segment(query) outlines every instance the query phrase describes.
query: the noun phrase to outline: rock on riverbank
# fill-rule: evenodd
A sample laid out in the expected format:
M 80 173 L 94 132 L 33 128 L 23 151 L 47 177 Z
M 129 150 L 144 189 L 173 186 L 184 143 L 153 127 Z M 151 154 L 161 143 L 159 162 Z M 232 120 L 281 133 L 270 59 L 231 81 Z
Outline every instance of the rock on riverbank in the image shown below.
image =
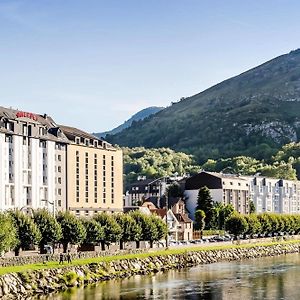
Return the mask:
M 49 269 L 19 273 L 13 273 L 0 276 L 0 299 L 25 299 L 30 296 L 39 293 L 43 294 L 66 289 L 70 287 L 85 285 L 115 278 L 122 278 L 131 276 L 137 274 L 149 274 L 160 271 L 177 268 L 182 268 L 222 261 L 229 261 L 279 255 L 283 254 L 299 252 L 300 248 L 300 242 L 298 243 L 290 243 L 278 244 L 267 246 L 254 246 L 250 248 L 236 248 L 217 250 L 196 251 L 186 252 L 179 254 L 152 256 L 141 259 L 138 258 L 105 262 L 93 263 L 81 266 L 57 268 L 58 269 Z

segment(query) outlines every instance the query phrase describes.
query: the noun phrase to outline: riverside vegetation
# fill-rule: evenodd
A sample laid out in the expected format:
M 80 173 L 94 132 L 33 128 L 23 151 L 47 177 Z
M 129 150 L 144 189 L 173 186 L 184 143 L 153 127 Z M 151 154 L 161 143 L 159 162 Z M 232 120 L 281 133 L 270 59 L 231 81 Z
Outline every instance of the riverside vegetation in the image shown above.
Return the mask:
M 106 213 L 97 214 L 92 218 L 78 218 L 69 212 L 61 212 L 55 217 L 46 210 L 35 210 L 32 217 L 17 210 L 0 213 L 0 254 L 13 249 L 17 257 L 21 249 L 26 249 L 30 246 L 34 245 L 38 245 L 41 253 L 45 253 L 45 245 L 61 243 L 65 253 L 70 245 L 93 245 L 102 244 L 102 251 L 108 245 L 114 242 L 119 242 L 122 250 L 125 242 L 135 241 L 138 249 L 140 241 L 149 241 L 151 249 L 154 242 L 165 238 L 167 231 L 167 226 L 158 216 L 154 215 L 148 216 L 138 212 L 133 212 L 128 214 L 110 215 Z
M 0 296 L 4 299 L 24 299 L 29 296 L 35 294 L 45 294 L 66 289 L 72 287 L 90 284 L 105 280 L 116 278 L 123 278 L 139 274 L 149 274 L 170 269 L 191 267 L 200 264 L 212 263 L 225 260 L 228 261 L 278 255 L 299 252 L 300 246 L 300 240 L 291 240 L 293 241 L 254 244 L 218 246 L 197 248 L 190 248 L 158 251 L 150 253 L 130 254 L 121 256 L 93 258 L 74 261 L 70 266 L 64 267 L 59 266 L 58 263 L 50 263 L 46 266 L 41 265 L 27 266 L 22 266 L 23 269 L 18 268 L 18 273 L 8 273 L 0 276 Z M 11 267 L 10 271 L 17 267 Z

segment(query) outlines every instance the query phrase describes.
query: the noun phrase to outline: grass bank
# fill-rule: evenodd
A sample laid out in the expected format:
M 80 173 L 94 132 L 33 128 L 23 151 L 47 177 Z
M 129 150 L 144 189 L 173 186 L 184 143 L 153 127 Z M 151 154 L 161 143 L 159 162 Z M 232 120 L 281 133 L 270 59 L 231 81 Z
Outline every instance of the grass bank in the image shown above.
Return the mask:
M 0 276 L 8 273 L 25 272 L 32 270 L 37 270 L 58 268 L 62 268 L 68 266 L 80 266 L 89 264 L 94 263 L 115 261 L 116 260 L 121 260 L 139 258 L 141 259 L 154 256 L 173 255 L 180 254 L 188 252 L 207 251 L 213 251 L 229 249 L 242 248 L 252 248 L 262 246 L 272 246 L 278 244 L 291 244 L 300 243 L 300 240 L 290 240 L 288 241 L 280 241 L 272 242 L 256 243 L 237 245 L 236 244 L 226 245 L 211 245 L 195 247 L 188 247 L 173 249 L 161 249 L 147 253 L 131 254 L 114 256 L 110 256 L 93 258 L 79 259 L 73 260 L 71 264 L 64 263 L 64 265 L 61 265 L 57 262 L 48 262 L 44 264 L 41 263 L 37 264 L 33 264 L 17 266 L 0 267 Z

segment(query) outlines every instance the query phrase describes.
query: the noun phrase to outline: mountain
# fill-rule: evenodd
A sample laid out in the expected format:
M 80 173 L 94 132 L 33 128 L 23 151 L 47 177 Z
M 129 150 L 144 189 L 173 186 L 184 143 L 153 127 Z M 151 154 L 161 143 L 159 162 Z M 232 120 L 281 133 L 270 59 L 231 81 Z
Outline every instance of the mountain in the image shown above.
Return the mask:
M 142 110 L 133 115 L 130 119 L 126 121 L 122 124 L 115 128 L 109 131 L 104 132 L 100 133 L 92 133 L 95 135 L 101 138 L 105 138 L 106 135 L 113 135 L 122 131 L 127 128 L 131 126 L 134 121 L 139 121 L 144 119 L 164 109 L 164 107 L 160 107 L 152 106 L 153 107 L 149 107 Z
M 269 157 L 277 151 L 282 145 L 292 141 L 298 141 L 300 136 L 300 49 L 287 53 L 230 79 L 224 81 L 200 93 L 190 97 L 184 98 L 152 116 L 139 122 L 135 122 L 132 126 L 115 135 L 109 137 L 109 141 L 123 146 L 166 147 L 196 155 L 200 163 L 209 158 L 230 157 L 240 155 L 250 155 L 260 159 Z

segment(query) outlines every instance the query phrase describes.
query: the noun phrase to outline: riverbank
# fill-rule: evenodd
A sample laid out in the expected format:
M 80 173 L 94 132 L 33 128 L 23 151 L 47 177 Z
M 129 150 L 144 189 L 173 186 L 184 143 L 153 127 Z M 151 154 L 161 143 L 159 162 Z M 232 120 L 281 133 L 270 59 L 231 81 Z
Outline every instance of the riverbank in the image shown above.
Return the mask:
M 50 263 L 46 265 L 35 265 L 38 269 L 34 269 L 29 266 L 21 266 L 17 273 L 10 273 L 0 276 L 0 297 L 3 299 L 26 299 L 26 297 L 35 294 L 45 294 L 66 289 L 70 287 L 92 284 L 101 281 L 116 278 L 123 278 L 138 274 L 149 274 L 170 269 L 191 267 L 201 264 L 205 264 L 223 261 L 229 261 L 279 255 L 299 252 L 300 248 L 300 241 L 293 240 L 293 241 L 247 245 L 237 245 L 215 246 L 196 248 L 186 248 L 158 251 L 150 253 L 146 253 L 123 255 L 111 257 L 102 257 L 91 259 L 85 259 L 74 261 L 72 265 L 68 266 L 60 266 L 56 263 Z M 10 267 L 12 271 L 14 267 Z M 0 268 L 2 272 L 4 268 Z

